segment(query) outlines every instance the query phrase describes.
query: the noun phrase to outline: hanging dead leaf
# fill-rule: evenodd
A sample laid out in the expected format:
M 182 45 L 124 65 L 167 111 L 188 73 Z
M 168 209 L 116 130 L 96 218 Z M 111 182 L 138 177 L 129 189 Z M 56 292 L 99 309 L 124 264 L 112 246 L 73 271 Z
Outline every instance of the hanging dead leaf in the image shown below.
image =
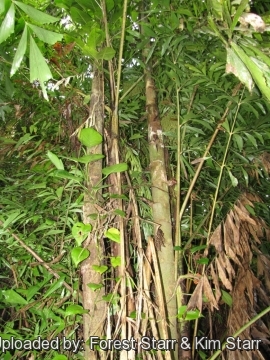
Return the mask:
M 228 220 L 228 223 L 231 229 L 232 229 L 234 242 L 237 247 L 239 244 L 240 235 L 239 232 L 239 221 L 238 217 L 234 217 L 232 212 L 231 210 L 227 216 L 226 221 L 227 222 Z
M 266 152 L 263 152 L 259 158 L 262 164 L 267 172 L 268 174 L 270 171 L 270 153 Z
M 232 265 L 227 256 L 224 253 L 219 255 L 219 259 L 220 263 L 225 270 L 226 268 L 226 273 L 227 273 L 229 277 L 229 281 L 232 282 L 232 281 L 235 276 L 235 272 Z
M 210 239 L 210 241 L 209 243 L 213 245 L 216 249 L 218 253 L 221 253 L 223 251 L 222 240 L 222 235 L 221 230 L 222 228 L 220 223 L 213 233 Z
M 193 279 L 194 284 L 196 284 L 196 286 L 199 282 L 202 275 L 198 273 L 195 275 L 198 277 L 194 277 L 194 281 Z
M 256 226 L 257 225 L 255 221 L 256 220 L 253 220 L 250 216 L 248 212 L 244 207 L 244 209 L 242 208 L 243 209 L 239 208 L 235 203 L 234 207 L 234 211 L 236 211 L 239 216 L 239 218 L 240 220 L 249 222 L 251 224 Z
M 187 306 L 187 310 L 190 310 L 197 309 L 201 312 L 202 311 L 202 307 L 203 301 L 202 301 L 203 283 L 203 278 L 202 276 L 191 296 Z
M 219 279 L 217 274 L 212 263 L 211 263 L 210 267 L 212 279 L 215 286 L 215 297 L 218 304 L 220 297 L 221 299 L 221 292 L 219 284 Z
M 63 55 L 66 55 L 70 53 L 73 49 L 76 43 L 74 42 L 70 42 L 72 43 L 69 43 L 64 46 L 63 46 L 62 50 L 63 48 Z
M 204 294 L 207 298 L 208 299 L 211 311 L 215 310 L 214 309 L 214 308 L 218 309 L 218 305 L 213 293 L 212 289 L 206 276 L 205 274 L 203 277 L 203 292 Z
M 53 46 L 54 50 L 57 52 L 58 56 L 60 56 L 61 58 L 62 54 L 63 50 L 62 52 L 63 47 L 61 42 L 56 42 Z
M 216 265 L 217 263 L 218 273 L 222 283 L 228 290 L 232 290 L 232 285 L 228 278 L 227 278 L 225 270 L 220 262 L 219 258 L 218 257 L 215 259 Z

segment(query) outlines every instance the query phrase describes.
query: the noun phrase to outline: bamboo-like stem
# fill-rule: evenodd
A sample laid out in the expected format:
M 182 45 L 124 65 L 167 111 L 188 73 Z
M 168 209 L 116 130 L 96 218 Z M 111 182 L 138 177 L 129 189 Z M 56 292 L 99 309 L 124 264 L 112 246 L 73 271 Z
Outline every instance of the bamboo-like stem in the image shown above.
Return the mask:
M 120 87 L 122 68 L 122 62 L 124 43 L 126 29 L 126 25 L 127 9 L 128 0 L 124 0 L 123 9 L 122 22 L 121 37 L 119 51 L 118 64 L 117 75 L 117 79 L 116 86 L 117 86 L 116 90 L 115 107 L 115 112 L 118 113 L 119 97 L 120 91 Z M 117 124 L 117 129 L 118 127 L 118 122 Z
M 164 339 L 169 339 L 168 326 L 167 327 L 166 314 L 166 301 L 163 293 L 162 282 L 158 261 L 158 259 L 155 246 L 152 238 L 150 238 L 149 241 L 151 251 L 153 259 L 154 268 L 155 274 L 155 284 L 157 292 L 157 296 L 159 308 L 159 310 L 161 317 L 161 324 L 160 328 L 161 328 L 163 333 L 162 335 Z M 172 360 L 171 352 L 167 351 L 166 350 L 165 356 L 166 360 Z
M 231 336 L 234 338 L 235 338 L 238 336 L 249 327 L 269 312 L 270 312 L 270 307 L 267 307 L 267 308 L 257 315 L 244 325 Z M 225 350 L 226 346 L 227 343 L 225 341 L 222 345 L 221 350 L 217 350 L 208 360 L 213 360 L 217 358 L 221 352 Z
M 209 142 L 200 162 L 188 190 L 180 210 L 179 218 L 181 222 L 183 214 L 185 210 L 191 194 L 194 187 L 198 178 L 204 163 L 205 159 L 209 152 L 220 129 L 221 125 L 225 120 L 228 113 L 229 112 L 232 101 L 229 101 L 229 102 L 226 108 L 222 117 L 218 123 L 216 128 Z M 241 87 L 240 83 L 234 90 L 232 96 L 235 96 Z
M 226 160 L 228 155 L 229 149 L 231 142 L 235 125 L 241 104 L 241 100 L 243 95 L 243 91 L 242 94 L 240 101 L 238 103 L 237 108 L 230 131 L 229 136 L 223 158 L 222 164 L 221 164 L 219 176 L 213 201 L 212 210 L 209 223 L 207 238 L 207 245 L 209 244 L 212 226 L 216 207 L 217 201 L 218 196 L 222 178 L 224 169 L 226 164 Z M 204 268 L 205 270 L 205 265 Z
M 182 132 L 182 127 L 180 121 L 180 102 L 179 93 L 180 89 L 176 89 L 177 99 L 177 115 L 178 119 L 177 142 L 177 191 L 176 214 L 176 219 L 175 244 L 178 248 L 175 254 L 175 279 L 178 279 L 179 275 L 182 276 L 184 275 L 184 262 L 183 264 L 184 256 L 184 250 L 179 248 L 182 248 L 181 229 L 180 207 L 181 195 L 181 155 L 183 152 L 183 145 L 186 131 L 186 127 L 184 124 Z M 177 290 L 177 306 L 179 307 L 185 305 L 186 303 L 184 296 L 184 293 L 186 293 L 186 283 L 181 283 Z M 188 337 L 190 332 L 189 327 L 190 325 L 188 321 L 180 319 L 180 326 L 179 333 L 180 337 Z M 195 86 L 190 101 L 187 112 L 190 112 L 194 101 L 198 86 Z M 181 350 L 183 357 L 190 357 L 190 350 Z
M 109 28 L 107 19 L 106 0 L 102 0 L 101 4 L 103 16 L 103 20 L 105 29 L 106 43 L 107 47 L 109 47 L 111 46 L 111 42 L 109 32 Z M 108 62 L 109 68 L 110 85 L 111 97 L 111 101 L 113 105 L 115 102 L 115 86 L 114 71 L 114 67 L 111 59 Z
M 226 146 L 220 170 L 219 176 L 213 201 L 212 209 L 209 223 L 206 246 L 207 245 L 209 245 L 213 221 L 216 207 L 217 201 L 218 196 L 222 178 L 228 154 L 231 141 L 233 134 L 233 132 L 237 118 L 238 113 L 241 105 L 241 100 L 238 103 L 236 112 L 235 113 L 232 125 L 230 131 L 228 140 Z M 194 329 L 194 338 L 196 337 L 199 319 L 196 319 Z M 193 345 L 192 351 L 192 355 L 194 358 L 195 353 L 195 349 Z M 206 266 L 204 264 L 202 271 L 202 276 L 205 272 Z M 242 98 L 244 92 L 243 90 L 242 94 L 241 98 Z M 227 107 L 226 111 L 229 108 Z
M 122 25 L 121 32 L 121 36 L 119 50 L 118 65 L 116 86 L 115 93 L 115 97 L 113 113 L 111 127 L 111 137 L 112 145 L 111 156 L 112 160 L 115 164 L 119 164 L 119 119 L 118 110 L 120 89 L 122 66 L 122 62 L 124 43 L 126 29 L 126 25 L 127 9 L 128 1 L 124 0 L 123 5 Z M 121 281 L 121 285 L 120 289 L 121 297 L 120 301 L 121 305 L 121 338 L 126 340 L 127 336 L 127 330 L 126 315 L 127 317 L 126 298 L 127 294 L 126 287 L 126 269 L 125 258 L 126 260 L 125 241 L 124 222 L 121 216 L 119 220 L 120 240 L 120 245 L 119 254 L 121 258 L 120 273 Z M 121 174 L 117 173 L 115 177 L 116 184 L 116 190 L 119 196 L 122 191 L 121 184 Z M 120 355 L 120 360 L 128 360 L 128 352 L 123 350 Z M 119 210 L 123 210 L 123 206 L 122 199 L 119 199 L 117 206 Z

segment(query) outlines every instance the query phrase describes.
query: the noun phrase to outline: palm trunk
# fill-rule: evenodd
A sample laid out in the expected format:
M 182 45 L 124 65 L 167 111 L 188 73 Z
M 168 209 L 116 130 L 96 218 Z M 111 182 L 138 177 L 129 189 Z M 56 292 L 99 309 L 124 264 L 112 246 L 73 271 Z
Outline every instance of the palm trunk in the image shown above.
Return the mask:
M 158 110 L 156 99 L 156 94 L 154 82 L 151 72 L 152 68 L 148 67 L 146 71 L 146 104 L 148 116 L 148 134 L 150 161 L 150 168 L 152 187 L 152 200 L 153 220 L 156 225 L 154 238 L 160 270 L 161 285 L 165 302 L 167 326 L 167 331 L 163 334 L 159 335 L 165 338 L 177 339 L 177 326 L 176 317 L 177 311 L 175 294 L 174 267 L 174 253 L 172 237 L 172 230 L 170 204 L 170 200 L 167 181 L 163 135 Z M 177 359 L 177 350 L 170 357 Z
M 96 336 L 101 337 L 104 333 L 103 329 L 106 313 L 105 301 L 101 301 L 104 292 L 103 288 L 95 292 L 87 286 L 91 283 L 101 284 L 102 280 L 102 276 L 97 272 L 92 269 L 92 264 L 101 265 L 103 256 L 103 245 L 99 236 L 96 235 L 95 230 L 99 227 L 98 220 L 91 220 L 90 215 L 98 212 L 94 204 L 99 204 L 101 193 L 93 191 L 93 187 L 98 185 L 102 178 L 102 160 L 94 162 L 87 166 L 87 190 L 84 201 L 83 213 L 84 223 L 91 223 L 93 227 L 93 231 L 89 235 L 88 239 L 86 240 L 87 248 L 90 252 L 89 258 L 84 261 L 81 268 L 82 277 L 83 301 L 84 308 L 90 311 L 83 316 L 84 337 L 84 341 L 89 340 L 89 336 Z M 103 73 L 96 69 L 94 72 L 90 105 L 90 125 L 94 126 L 99 133 L 103 136 L 104 120 L 104 106 L 103 83 Z M 90 350 L 89 346 L 85 345 L 85 360 L 92 360 L 99 359 L 103 355 L 103 352 L 97 352 Z M 95 154 L 102 154 L 102 144 L 91 149 L 88 153 Z

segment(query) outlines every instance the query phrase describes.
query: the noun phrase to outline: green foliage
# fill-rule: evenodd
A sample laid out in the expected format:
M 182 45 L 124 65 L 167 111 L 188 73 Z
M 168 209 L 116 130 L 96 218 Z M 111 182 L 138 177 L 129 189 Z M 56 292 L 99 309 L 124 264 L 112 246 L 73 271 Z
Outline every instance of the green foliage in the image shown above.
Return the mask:
M 31 32 L 28 36 L 28 28 L 42 41 L 53 45 L 56 42 L 62 40 L 63 36 L 57 33 L 45 29 L 27 22 L 25 16 L 21 16 L 18 20 L 16 17 L 22 10 L 30 19 L 35 21 L 42 25 L 52 23 L 60 20 L 57 18 L 47 14 L 29 5 L 17 1 L 13 1 L 2 22 L 0 29 L 0 44 L 7 40 L 14 32 L 15 27 L 15 23 L 25 23 L 24 30 L 22 35 L 15 55 L 12 63 L 11 72 L 11 76 L 14 75 L 19 68 L 25 56 L 27 48 L 27 41 L 29 37 L 30 47 L 29 61 L 30 69 L 30 81 L 32 82 L 39 81 L 43 92 L 44 97 L 48 100 L 47 90 L 45 84 L 50 79 L 53 77 L 44 57 L 35 41 L 31 35 Z
M 202 316 L 199 311 L 198 309 L 192 310 L 187 310 L 187 306 L 181 306 L 178 310 L 178 315 L 177 315 L 180 319 L 184 319 L 189 321 L 198 319 L 198 318 Z
M 109 230 L 105 232 L 105 236 L 109 238 L 109 239 L 118 243 L 120 243 L 120 233 L 118 229 L 114 228 L 109 228 L 111 229 L 107 229 Z
M 4 42 L 14 31 L 15 15 L 15 11 L 14 4 L 12 3 L 1 25 L 0 30 L 0 43 Z
M 95 129 L 91 128 L 85 128 L 81 130 L 79 134 L 79 139 L 81 143 L 85 146 L 89 147 L 89 148 L 93 147 L 102 143 L 102 137 Z
M 82 247 L 76 247 L 72 249 L 71 254 L 72 261 L 74 262 L 76 268 L 82 261 L 83 261 L 89 257 L 90 253 L 87 249 L 83 249 Z

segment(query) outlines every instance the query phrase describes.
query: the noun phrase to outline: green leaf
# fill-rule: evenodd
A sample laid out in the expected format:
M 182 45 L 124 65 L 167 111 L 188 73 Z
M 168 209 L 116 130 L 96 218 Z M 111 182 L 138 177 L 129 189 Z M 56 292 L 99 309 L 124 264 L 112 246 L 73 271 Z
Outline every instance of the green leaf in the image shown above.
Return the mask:
M 57 188 L 56 193 L 57 197 L 60 199 L 62 196 L 64 188 L 65 187 L 61 186 Z
M 216 19 L 223 20 L 223 1 L 217 0 L 209 0 L 208 2 L 209 6 L 211 9 Z
M 104 158 L 104 155 L 100 154 L 89 154 L 91 155 L 86 155 L 81 157 L 77 159 L 78 162 L 86 164 L 92 162 L 99 160 Z
M 0 140 L 2 144 L 13 144 L 13 145 L 17 143 L 17 142 L 12 139 L 7 138 L 3 137 L 0 137 Z
M 197 309 L 194 310 L 191 310 L 187 311 L 185 318 L 185 320 L 189 321 L 198 319 L 199 318 L 203 316 L 201 315 L 199 310 Z
M 121 257 L 119 256 L 115 257 L 112 257 L 110 258 L 111 264 L 114 268 L 121 265 Z
M 156 38 L 157 34 L 152 30 L 152 28 L 145 23 L 143 22 L 141 22 L 141 24 L 143 31 L 143 35 L 146 35 L 144 36 L 149 37 Z
M 13 3 L 12 3 L 1 25 L 0 30 L 0 43 L 4 42 L 14 31 L 15 17 L 15 8 Z
M 173 36 L 169 36 L 171 37 L 168 37 L 166 41 L 164 41 L 163 45 L 162 43 L 161 57 L 163 57 L 163 56 L 166 52 L 169 46 L 171 41 L 173 38 Z
M 74 315 L 78 315 L 78 314 L 80 315 L 86 313 L 88 313 L 88 310 L 82 309 L 84 308 L 80 305 L 78 305 L 74 304 L 76 305 L 71 305 L 66 308 L 65 313 L 65 317 L 68 316 Z
M 39 81 L 42 89 L 43 95 L 46 100 L 48 100 L 47 92 L 44 83 L 48 80 L 52 78 L 52 75 L 48 66 L 43 56 L 35 42 L 32 37 L 31 35 L 30 38 L 30 82 L 33 82 L 37 80 Z
M 109 194 L 110 198 L 117 199 L 129 200 L 129 199 L 126 195 L 120 194 L 122 195 L 116 194 L 110 194 L 110 196 Z
M 115 50 L 113 48 L 109 47 L 106 47 L 103 49 L 99 52 L 98 51 L 97 59 L 110 60 L 115 56 Z
M 236 187 L 238 185 L 238 181 L 236 177 L 233 176 L 230 170 L 228 170 L 229 175 L 232 183 L 233 187 Z
M 104 296 L 102 296 L 102 298 L 104 301 L 111 302 L 113 304 L 117 304 L 120 299 L 119 295 L 118 294 L 110 293 Z
M 89 233 L 92 229 L 92 225 L 90 224 L 86 224 L 79 222 L 78 222 L 74 224 L 72 228 L 72 234 L 75 239 L 78 246 L 80 246 L 81 245 L 83 241 L 85 241 Z
M 17 1 L 13 1 L 16 5 L 22 9 L 27 15 L 41 24 L 52 23 L 60 20 L 60 18 L 54 17 L 36 9 L 33 7 L 29 5 L 27 5 Z
M 106 176 L 111 175 L 109 174 L 121 172 L 128 170 L 128 167 L 126 163 L 118 163 L 120 164 L 111 165 L 113 166 L 106 167 L 102 169 L 102 173 Z
M 195 254 L 195 253 L 205 249 L 206 247 L 207 249 L 207 245 L 197 245 L 199 246 L 195 246 L 190 249 L 191 254 Z M 181 249 L 182 248 L 178 249 L 181 250 Z
M 211 16 L 209 16 L 207 17 L 209 26 L 214 32 L 217 37 L 222 41 L 225 46 L 227 46 L 227 42 L 222 35 L 217 26 L 215 22 L 213 17 Z M 217 0 L 213 0 L 215 1 Z
M 105 37 L 105 33 L 96 25 L 97 26 L 92 27 L 87 40 L 86 46 L 90 48 L 96 49 L 97 46 L 101 45 Z
M 150 60 L 157 45 L 157 41 L 156 40 L 148 51 L 148 53 L 147 57 L 145 61 L 145 64 L 148 64 L 149 60 Z
M 70 10 L 70 14 L 73 21 L 78 23 L 79 24 L 83 25 L 91 21 L 91 17 L 88 15 L 86 11 L 81 10 L 76 7 L 71 7 Z
M 253 146 L 257 148 L 257 142 L 254 136 L 249 133 L 245 132 L 245 134 L 248 139 Z
M 100 133 L 95 130 L 96 129 L 90 128 L 85 128 L 81 130 L 78 137 L 79 141 L 85 146 L 89 147 L 89 148 L 93 147 L 102 143 L 103 139 Z
M 243 138 L 239 135 L 235 133 L 233 135 L 233 139 L 236 141 L 239 151 L 242 151 L 243 147 Z
M 79 177 L 72 174 L 65 170 L 57 170 L 53 171 L 50 175 L 58 178 L 64 179 L 73 180 L 77 182 L 80 182 L 80 179 L 77 178 Z
M 58 355 L 54 356 L 52 360 L 68 360 L 68 359 L 65 355 L 61 355 L 57 354 Z
M 127 31 L 125 31 L 133 37 L 136 38 L 140 38 L 141 36 L 140 32 L 138 31 L 127 29 Z
M 90 253 L 89 250 L 81 248 L 82 247 L 74 247 L 76 248 L 72 249 L 71 254 L 72 261 L 74 262 L 75 266 L 76 267 L 77 267 L 79 263 L 80 263 L 89 257 Z
M 95 59 L 97 60 L 98 58 L 98 53 L 96 49 L 92 47 L 90 47 L 86 45 L 82 46 L 84 47 L 81 47 L 82 50 L 85 55 L 90 56 Z
M 133 135 L 128 139 L 130 140 L 139 139 L 145 137 L 139 133 L 137 133 Z
M 27 34 L 28 30 L 26 25 L 25 27 L 20 41 L 16 52 L 14 57 L 10 74 L 10 76 L 13 76 L 16 72 L 20 66 L 21 63 L 23 59 L 24 55 L 26 51 L 27 43 Z
M 108 270 L 108 267 L 104 265 L 98 266 L 100 265 L 92 265 L 92 269 L 101 274 L 102 274 Z
M 57 157 L 57 155 L 56 155 L 50 151 L 49 152 L 48 150 L 47 155 L 50 160 L 55 166 L 58 170 L 64 170 L 64 166 L 62 160 Z
M 249 180 L 248 174 L 244 168 L 242 166 L 242 170 L 246 185 L 247 186 L 248 186 Z
M 264 144 L 264 139 L 261 133 L 255 132 L 254 130 L 254 133 L 258 139 L 259 139 L 262 144 Z
M 66 9 L 67 11 L 70 8 L 73 2 L 73 0 L 54 0 L 54 2 L 55 6 Z
M 25 291 L 24 296 L 25 294 L 28 302 L 34 297 L 34 296 L 38 294 L 39 291 L 42 286 L 38 285 L 34 285 L 32 286 L 31 286 Z
M 87 286 L 94 291 L 101 289 L 103 286 L 102 284 L 90 283 L 88 283 Z
M 63 283 L 65 279 L 65 275 L 62 275 L 59 279 L 52 284 L 48 290 L 43 296 L 43 298 L 45 298 L 56 292 L 58 289 L 63 287 Z
M 227 117 L 226 120 L 222 123 L 222 127 L 229 133 L 230 133 L 230 128 Z
M 135 310 L 133 311 L 129 314 L 129 316 L 131 319 L 136 319 L 137 315 L 137 313 Z
M 28 303 L 24 298 L 12 289 L 8 290 L 2 290 L 2 293 L 5 298 L 6 302 L 16 305 L 15 304 L 23 305 L 27 305 Z
M 243 50 L 240 46 L 233 42 L 231 42 L 231 45 L 234 50 L 248 69 L 252 76 L 255 83 L 256 83 L 260 90 L 263 95 L 269 100 L 270 100 L 270 89 L 266 81 L 264 74 L 256 64 L 250 58 Z
M 28 25 L 34 32 L 40 40 L 46 43 L 53 45 L 57 42 L 58 42 L 62 41 L 63 37 L 63 35 L 50 31 L 44 29 L 34 25 L 30 24 L 28 24 Z
M 251 91 L 253 87 L 253 80 L 251 75 L 249 71 L 243 62 L 239 57 L 231 48 L 227 48 L 227 56 L 226 73 L 232 73 L 237 77 L 238 77 L 241 82 L 244 83 L 247 88 Z
M 20 214 L 20 211 L 19 210 L 15 210 L 15 211 L 10 213 L 7 220 L 5 220 L 5 221 L 2 226 L 3 226 L 3 228 L 9 227 L 7 226 L 14 221 Z
M 256 54 L 257 54 L 262 61 L 267 65 L 270 67 L 270 58 L 263 52 L 258 48 L 257 47 L 252 45 L 253 44 L 248 43 L 245 47 L 245 45 L 243 45 L 243 49 L 247 50 L 245 51 L 249 51 L 251 50 Z
M 118 243 L 120 243 L 120 231 L 118 229 L 114 228 L 110 228 L 109 230 L 104 233 L 105 237 L 109 238 L 109 239 Z
M 192 310 L 188 310 L 187 312 L 187 305 L 183 305 L 178 308 L 178 312 L 177 317 L 180 319 L 191 320 L 195 320 L 201 317 L 202 317 L 199 310 L 198 309 Z
M 114 212 L 115 214 L 121 216 L 121 217 L 125 217 L 126 215 L 126 213 L 124 211 L 119 209 L 115 209 Z
M 209 258 L 202 257 L 195 262 L 198 264 L 208 265 L 209 261 Z
M 0 14 L 2 14 L 5 10 L 5 1 L 0 1 Z
M 222 295 L 222 299 L 230 308 L 232 305 L 232 299 L 231 295 L 227 292 L 223 290 L 221 290 Z
M 251 215 L 256 216 L 256 215 L 255 211 L 253 207 L 247 204 L 246 203 L 245 207 Z
M 233 31 L 240 17 L 244 11 L 247 5 L 249 4 L 250 0 L 242 0 L 239 6 L 238 7 L 233 19 L 232 24 L 231 22 L 230 30 Z

